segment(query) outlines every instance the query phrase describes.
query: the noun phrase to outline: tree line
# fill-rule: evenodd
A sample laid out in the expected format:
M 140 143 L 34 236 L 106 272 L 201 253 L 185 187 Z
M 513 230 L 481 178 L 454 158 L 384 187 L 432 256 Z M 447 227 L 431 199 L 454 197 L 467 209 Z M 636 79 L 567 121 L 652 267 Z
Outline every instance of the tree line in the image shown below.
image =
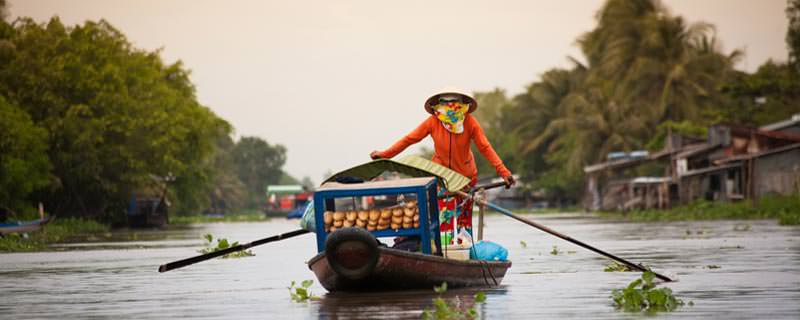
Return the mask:
M 502 89 L 475 94 L 481 106 L 476 113 L 497 151 L 513 171 L 521 174 L 529 190 L 542 190 L 551 199 L 575 202 L 581 197 L 584 181 L 583 166 L 603 161 L 609 152 L 648 149 L 654 151 L 660 149 L 667 128 L 689 135 L 702 135 L 707 125 L 724 122 L 755 126 L 786 119 L 800 110 L 800 0 L 788 0 L 786 12 L 789 22 L 786 40 L 789 53 L 787 62 L 767 61 L 753 73 L 736 70 L 733 65 L 744 55 L 738 50 L 723 53 L 713 25 L 704 22 L 688 23 L 681 16 L 673 15 L 659 0 L 608 0 L 596 14 L 597 26 L 580 36 L 576 42 L 582 53 L 582 59 L 569 57 L 573 67 L 547 70 L 521 94 L 509 98 Z M 481 157 L 479 172 L 494 172 Z
M 27 17 L 6 22 L 5 1 L 0 1 L 0 175 L 0 209 L 20 214 L 31 213 L 37 202 L 43 202 L 49 213 L 61 216 L 84 216 L 113 222 L 124 219 L 125 209 L 132 196 L 158 196 L 165 188 L 174 213 L 198 213 L 221 204 L 227 208 L 259 207 L 266 184 L 279 182 L 285 175 L 281 169 L 286 160 L 286 148 L 280 145 L 271 145 L 258 137 L 244 137 L 234 142 L 232 125 L 198 102 L 187 70 L 180 61 L 169 64 L 161 60 L 160 51 L 147 51 L 133 47 L 123 34 L 106 21 L 88 21 L 80 25 L 65 26 L 57 16 L 44 23 L 38 23 Z

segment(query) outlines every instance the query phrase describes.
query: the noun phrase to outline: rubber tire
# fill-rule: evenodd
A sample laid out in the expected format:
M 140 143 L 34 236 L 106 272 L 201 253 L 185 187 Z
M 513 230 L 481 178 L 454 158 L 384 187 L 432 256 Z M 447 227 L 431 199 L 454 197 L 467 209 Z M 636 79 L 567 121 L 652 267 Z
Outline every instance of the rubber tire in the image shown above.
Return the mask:
M 331 268 L 339 275 L 345 278 L 353 280 L 359 280 L 371 275 L 379 259 L 379 251 L 376 238 L 368 231 L 360 228 L 348 227 L 337 230 L 326 238 L 326 250 L 327 260 Z M 352 269 L 346 268 L 338 263 L 337 257 L 335 256 L 338 248 L 343 243 L 352 241 L 361 242 L 367 247 L 367 263 L 363 266 L 357 269 Z

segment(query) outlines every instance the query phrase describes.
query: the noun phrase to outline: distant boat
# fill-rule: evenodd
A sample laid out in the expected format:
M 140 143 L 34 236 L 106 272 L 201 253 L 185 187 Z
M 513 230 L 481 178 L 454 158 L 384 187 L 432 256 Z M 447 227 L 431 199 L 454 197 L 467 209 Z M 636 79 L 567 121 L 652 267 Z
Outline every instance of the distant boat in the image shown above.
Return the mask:
M 51 219 L 50 217 L 40 219 L 25 221 L 18 221 L 12 222 L 0 223 L 0 234 L 21 233 L 25 233 L 37 231 L 41 229 L 44 225 L 48 223 Z

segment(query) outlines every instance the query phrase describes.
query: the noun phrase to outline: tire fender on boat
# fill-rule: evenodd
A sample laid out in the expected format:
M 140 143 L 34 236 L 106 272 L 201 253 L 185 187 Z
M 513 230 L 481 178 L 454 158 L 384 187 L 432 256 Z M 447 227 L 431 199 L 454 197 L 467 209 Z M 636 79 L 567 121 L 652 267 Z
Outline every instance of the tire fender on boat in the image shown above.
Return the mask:
M 370 275 L 375 267 L 379 259 L 379 251 L 376 238 L 369 232 L 360 228 L 349 227 L 340 229 L 334 232 L 327 237 L 325 250 L 328 263 L 333 270 L 341 276 L 353 280 L 357 280 L 362 279 Z

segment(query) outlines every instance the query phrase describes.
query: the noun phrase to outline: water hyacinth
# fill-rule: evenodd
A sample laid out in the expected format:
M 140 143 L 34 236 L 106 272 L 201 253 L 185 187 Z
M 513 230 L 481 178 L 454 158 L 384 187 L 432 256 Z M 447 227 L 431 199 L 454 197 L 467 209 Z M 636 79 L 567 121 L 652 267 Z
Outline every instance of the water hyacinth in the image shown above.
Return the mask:
M 665 287 L 656 289 L 653 281 L 656 275 L 652 272 L 648 271 L 643 273 L 642 277 L 633 281 L 625 289 L 613 289 L 611 297 L 614 302 L 615 307 L 626 312 L 640 312 L 653 313 L 667 311 L 673 311 L 684 304 L 683 301 L 673 296 L 671 289 Z M 690 302 L 690 305 L 694 304 Z

